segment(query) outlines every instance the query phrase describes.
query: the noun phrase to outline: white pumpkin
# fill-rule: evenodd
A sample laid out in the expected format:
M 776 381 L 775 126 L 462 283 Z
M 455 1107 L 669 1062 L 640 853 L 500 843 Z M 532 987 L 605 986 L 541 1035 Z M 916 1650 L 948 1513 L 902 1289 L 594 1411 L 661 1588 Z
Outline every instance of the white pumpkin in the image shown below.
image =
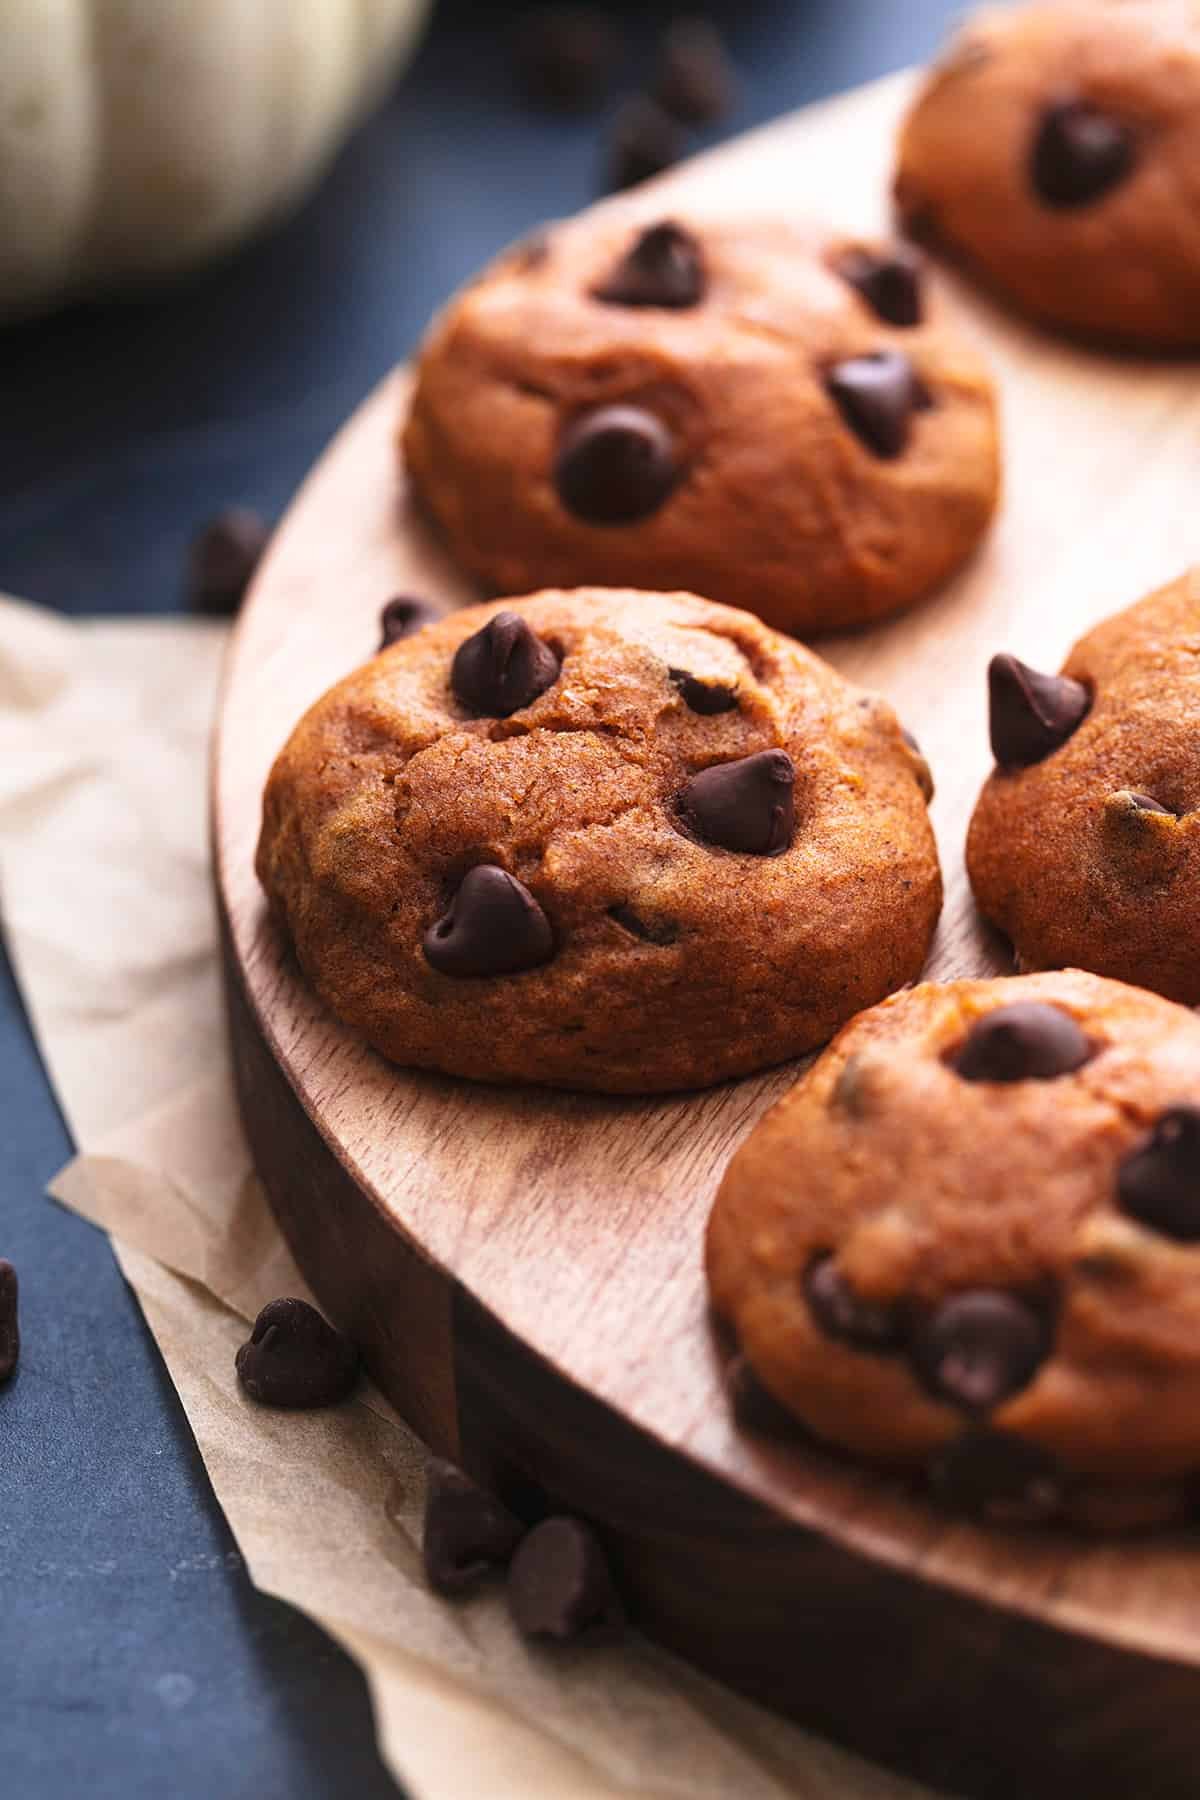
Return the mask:
M 71 293 L 101 289 L 182 268 L 230 245 L 298 196 L 395 71 L 414 40 L 431 0 L 0 0 L 0 316 L 27 313 Z

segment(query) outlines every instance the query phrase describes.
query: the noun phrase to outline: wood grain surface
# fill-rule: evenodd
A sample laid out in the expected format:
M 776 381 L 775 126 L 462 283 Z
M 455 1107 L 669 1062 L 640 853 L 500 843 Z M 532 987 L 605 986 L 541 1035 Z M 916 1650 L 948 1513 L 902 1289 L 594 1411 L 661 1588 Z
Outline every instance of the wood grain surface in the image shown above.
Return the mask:
M 984 1797 L 1020 1793 L 1195 1794 L 1200 1743 L 1200 1553 L 1183 1534 L 1105 1543 L 1049 1532 L 1000 1533 L 949 1522 L 901 1487 L 789 1439 L 739 1432 L 731 1419 L 703 1290 L 700 1241 L 711 1198 L 730 1153 L 796 1069 L 693 1096 L 649 1102 L 491 1089 L 390 1069 L 321 1011 L 268 922 L 252 870 L 261 792 L 270 763 L 304 706 L 375 650 L 380 604 L 394 592 L 418 592 L 450 606 L 473 597 L 408 506 L 393 449 L 408 377 L 388 380 L 333 444 L 286 518 L 235 635 L 214 769 L 214 832 L 239 1091 L 260 1168 L 306 1275 L 333 1315 L 363 1341 L 372 1372 L 428 1439 L 535 1508 L 548 1500 L 585 1510 L 607 1530 L 638 1617 L 650 1631 L 752 1693 L 929 1780 Z M 939 784 L 934 810 L 947 884 L 946 908 L 927 974 L 946 978 L 1008 967 L 972 910 L 961 859 L 967 818 L 987 768 L 985 663 L 1001 647 L 1051 669 L 1085 627 L 1175 575 L 1197 555 L 1196 479 L 1200 461 L 1200 367 L 1106 358 L 1039 335 L 942 274 L 947 303 L 990 355 L 1003 391 L 1007 497 L 997 529 L 970 570 L 931 602 L 896 624 L 818 646 L 847 676 L 884 691 L 922 742 Z M 901 76 L 757 133 L 661 182 L 645 204 L 815 211 L 858 230 L 883 226 L 892 135 L 909 87 Z

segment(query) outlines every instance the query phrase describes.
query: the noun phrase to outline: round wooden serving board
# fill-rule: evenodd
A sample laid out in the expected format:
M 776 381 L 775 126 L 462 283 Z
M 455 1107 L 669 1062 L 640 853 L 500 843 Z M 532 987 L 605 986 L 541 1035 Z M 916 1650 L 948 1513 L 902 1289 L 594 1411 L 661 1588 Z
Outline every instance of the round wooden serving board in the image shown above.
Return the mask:
M 705 1305 L 700 1242 L 712 1195 L 731 1152 L 796 1070 L 667 1101 L 609 1100 L 474 1086 L 389 1068 L 319 1008 L 268 921 L 252 869 L 262 789 L 271 762 L 304 707 L 375 650 L 380 604 L 394 592 L 419 592 L 452 606 L 472 597 L 408 507 L 393 444 L 408 381 L 402 373 L 383 385 L 334 443 L 285 520 L 235 636 L 216 757 L 214 828 L 237 1083 L 258 1166 L 301 1267 L 332 1316 L 360 1341 L 377 1382 L 429 1442 L 528 1505 L 544 1499 L 582 1511 L 605 1529 L 637 1620 L 652 1634 L 742 1689 L 867 1752 L 960 1792 L 1009 1799 L 1016 1794 L 1195 1795 L 1200 1777 L 1200 1544 L 1181 1535 L 1096 1543 L 1051 1532 L 983 1532 L 947 1520 L 897 1485 L 791 1440 L 736 1430 Z M 1008 468 L 1005 513 L 979 560 L 953 587 L 897 625 L 820 646 L 844 672 L 890 696 L 932 761 L 948 900 L 929 975 L 987 973 L 1005 965 L 975 920 L 961 867 L 965 824 L 987 765 L 984 665 L 998 647 L 1052 669 L 1084 627 L 1178 573 L 1197 553 L 1200 369 L 1105 359 L 1038 336 L 940 276 L 965 328 L 986 343 L 1004 388 Z M 647 202 L 813 210 L 863 230 L 883 224 L 891 136 L 908 88 L 900 77 L 752 136 L 663 182 Z

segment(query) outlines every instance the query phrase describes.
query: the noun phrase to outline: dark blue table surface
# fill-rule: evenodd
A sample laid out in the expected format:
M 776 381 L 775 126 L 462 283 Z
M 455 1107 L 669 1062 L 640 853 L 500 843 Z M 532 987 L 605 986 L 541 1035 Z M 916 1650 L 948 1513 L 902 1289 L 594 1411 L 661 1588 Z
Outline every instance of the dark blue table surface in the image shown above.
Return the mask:
M 263 242 L 147 304 L 84 308 L 0 334 L 0 588 L 69 612 L 165 612 L 179 607 L 181 555 L 196 522 L 234 500 L 277 514 L 338 424 L 389 367 L 412 348 L 433 307 L 490 254 L 540 220 L 574 211 L 596 192 L 599 120 L 552 120 L 526 111 L 514 95 L 503 51 L 510 10 L 498 0 L 442 0 L 431 35 L 398 90 L 344 152 L 316 197 Z M 42 1188 L 73 1148 L 46 1082 L 7 963 L 0 952 L 0 1249 L 22 1272 L 25 1352 L 18 1378 L 0 1394 L 0 1794 L 15 1800 L 92 1799 L 223 1800 L 395 1795 L 374 1750 L 365 1688 L 354 1666 L 305 1618 L 252 1590 L 155 1347 L 99 1233 L 44 1201 Z M 956 0 L 747 0 L 716 7 L 743 73 L 742 106 L 726 128 L 738 130 L 931 53 L 958 5 Z M 669 7 L 629 0 L 630 86 Z

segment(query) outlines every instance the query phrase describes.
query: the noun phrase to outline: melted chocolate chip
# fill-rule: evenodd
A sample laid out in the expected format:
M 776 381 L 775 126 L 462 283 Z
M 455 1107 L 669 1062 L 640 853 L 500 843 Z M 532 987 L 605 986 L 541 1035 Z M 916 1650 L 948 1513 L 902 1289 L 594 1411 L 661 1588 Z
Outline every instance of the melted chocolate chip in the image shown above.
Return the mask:
M 1043 1317 L 1028 1302 L 1011 1293 L 983 1290 L 958 1294 L 940 1304 L 919 1330 L 910 1349 L 919 1379 L 934 1396 L 970 1412 L 987 1412 L 1027 1385 L 1048 1353 L 1049 1339 Z
M 989 1519 L 998 1522 L 1031 1523 L 1051 1517 L 1059 1508 L 1062 1497 L 1062 1476 L 1054 1457 L 1039 1447 L 1010 1434 L 975 1431 L 951 1443 L 933 1458 L 929 1472 L 933 1492 L 948 1508 L 971 1517 Z
M 685 146 L 685 137 L 676 121 L 648 96 L 635 96 L 621 107 L 613 123 L 608 144 L 605 186 L 609 192 L 624 191 L 665 172 L 681 159 Z
M 259 1403 L 280 1408 L 309 1409 L 333 1405 L 345 1398 L 357 1382 L 359 1363 L 353 1343 L 335 1329 L 309 1304 L 297 1298 L 280 1298 L 266 1305 L 257 1317 L 250 1339 L 237 1352 L 236 1369 L 239 1382 L 248 1396 Z
M 189 549 L 186 574 L 186 603 L 191 610 L 211 615 L 231 615 L 238 610 L 271 536 L 271 527 L 258 513 L 244 508 L 230 508 L 213 519 L 196 535 Z
M 517 80 L 530 104 L 552 112 L 579 112 L 600 103 L 615 68 L 620 42 L 614 23 L 602 8 L 585 4 L 540 7 L 519 21 L 515 42 Z
M 1140 1222 L 1179 1242 L 1200 1242 L 1200 1108 L 1180 1104 L 1164 1113 L 1148 1136 L 1123 1162 L 1118 1177 L 1118 1199 L 1123 1210 Z
M 563 435 L 555 465 L 555 485 L 563 505 L 576 516 L 593 525 L 614 526 L 632 523 L 658 511 L 681 477 L 670 432 L 658 418 L 641 407 L 612 404 L 583 414 L 574 420 Z
M 539 1524 L 523 1539 L 510 1564 L 506 1594 L 514 1623 L 525 1636 L 559 1641 L 596 1642 L 614 1637 L 623 1622 L 623 1613 L 613 1585 L 605 1556 L 593 1531 L 581 1521 L 568 1517 L 552 1517 Z
M 19 1287 L 17 1273 L 11 1262 L 0 1258 L 0 1384 L 7 1382 L 14 1373 L 19 1359 L 20 1347 L 19 1318 Z
M 686 671 L 673 667 L 668 670 L 669 677 L 690 709 L 704 716 L 715 716 L 735 709 L 738 705 L 737 690 L 722 683 L 702 681 Z
M 387 602 L 381 611 L 380 620 L 380 651 L 401 640 L 416 634 L 439 615 L 427 601 L 411 596 L 397 596 Z
M 832 1255 L 824 1255 L 811 1264 L 803 1281 L 805 1297 L 817 1325 L 828 1336 L 862 1350 L 883 1353 L 897 1348 L 903 1339 L 903 1321 L 899 1310 L 891 1304 L 867 1300 L 855 1294 L 838 1269 Z
M 423 1557 L 429 1585 L 443 1595 L 458 1595 L 477 1585 L 490 1570 L 507 1564 L 525 1531 L 522 1525 L 496 1497 L 482 1489 L 451 1464 L 435 1459 L 428 1468 L 423 1536 Z
M 929 406 L 929 397 L 907 356 L 895 351 L 881 351 L 873 354 L 849 359 L 834 366 L 827 375 L 827 387 L 846 424 L 871 452 L 882 459 L 891 460 L 900 456 L 908 443 L 913 412 Z
M 643 941 L 662 947 L 668 946 L 677 941 L 679 933 L 676 925 L 670 921 L 647 920 L 626 903 L 609 908 L 609 916 L 626 931 Z
M 605 303 L 630 307 L 681 309 L 695 307 L 704 297 L 706 282 L 703 254 L 699 241 L 688 230 L 668 221 L 646 228 L 606 280 L 592 291 L 595 298 Z
M 1034 140 L 1031 158 L 1031 179 L 1035 192 L 1047 206 L 1060 210 L 1092 204 L 1123 181 L 1135 165 L 1132 133 L 1123 123 L 1082 101 L 1061 101 L 1050 106 L 1042 115 Z
M 493 865 L 476 865 L 464 877 L 447 912 L 424 935 L 423 948 L 426 959 L 437 972 L 457 978 L 498 976 L 528 970 L 550 960 L 554 947 L 550 924 L 538 902 L 520 881 Z
M 837 272 L 858 291 L 881 320 L 899 327 L 913 327 L 920 323 L 923 315 L 922 266 L 919 258 L 907 248 L 898 245 L 881 252 L 858 247 L 847 250 L 835 264 Z
M 698 18 L 678 20 L 665 31 L 654 87 L 655 97 L 667 111 L 687 125 L 700 126 L 711 124 L 725 116 L 733 105 L 738 83 L 719 31 L 708 21 Z
M 1019 1002 L 989 1012 L 973 1023 L 962 1046 L 950 1063 L 959 1076 L 969 1082 L 1011 1082 L 1053 1079 L 1075 1071 L 1095 1054 L 1091 1043 L 1075 1020 L 1056 1006 L 1037 1002 Z
M 783 750 L 770 750 L 708 768 L 690 779 L 679 797 L 679 811 L 686 826 L 702 841 L 733 852 L 775 857 L 786 851 L 792 842 L 795 818 L 794 801 L 795 765 Z
M 1041 674 L 1009 654 L 993 656 L 988 669 L 990 741 L 995 760 L 1001 768 L 1021 768 L 1038 763 L 1061 747 L 1073 734 L 1088 713 L 1092 702 L 1086 686 L 1070 677 Z
M 537 636 L 521 616 L 506 609 L 497 613 L 478 631 L 460 645 L 453 659 L 450 680 L 452 690 L 461 703 L 477 716 L 503 718 L 528 706 L 559 679 L 560 659 L 547 643 Z

